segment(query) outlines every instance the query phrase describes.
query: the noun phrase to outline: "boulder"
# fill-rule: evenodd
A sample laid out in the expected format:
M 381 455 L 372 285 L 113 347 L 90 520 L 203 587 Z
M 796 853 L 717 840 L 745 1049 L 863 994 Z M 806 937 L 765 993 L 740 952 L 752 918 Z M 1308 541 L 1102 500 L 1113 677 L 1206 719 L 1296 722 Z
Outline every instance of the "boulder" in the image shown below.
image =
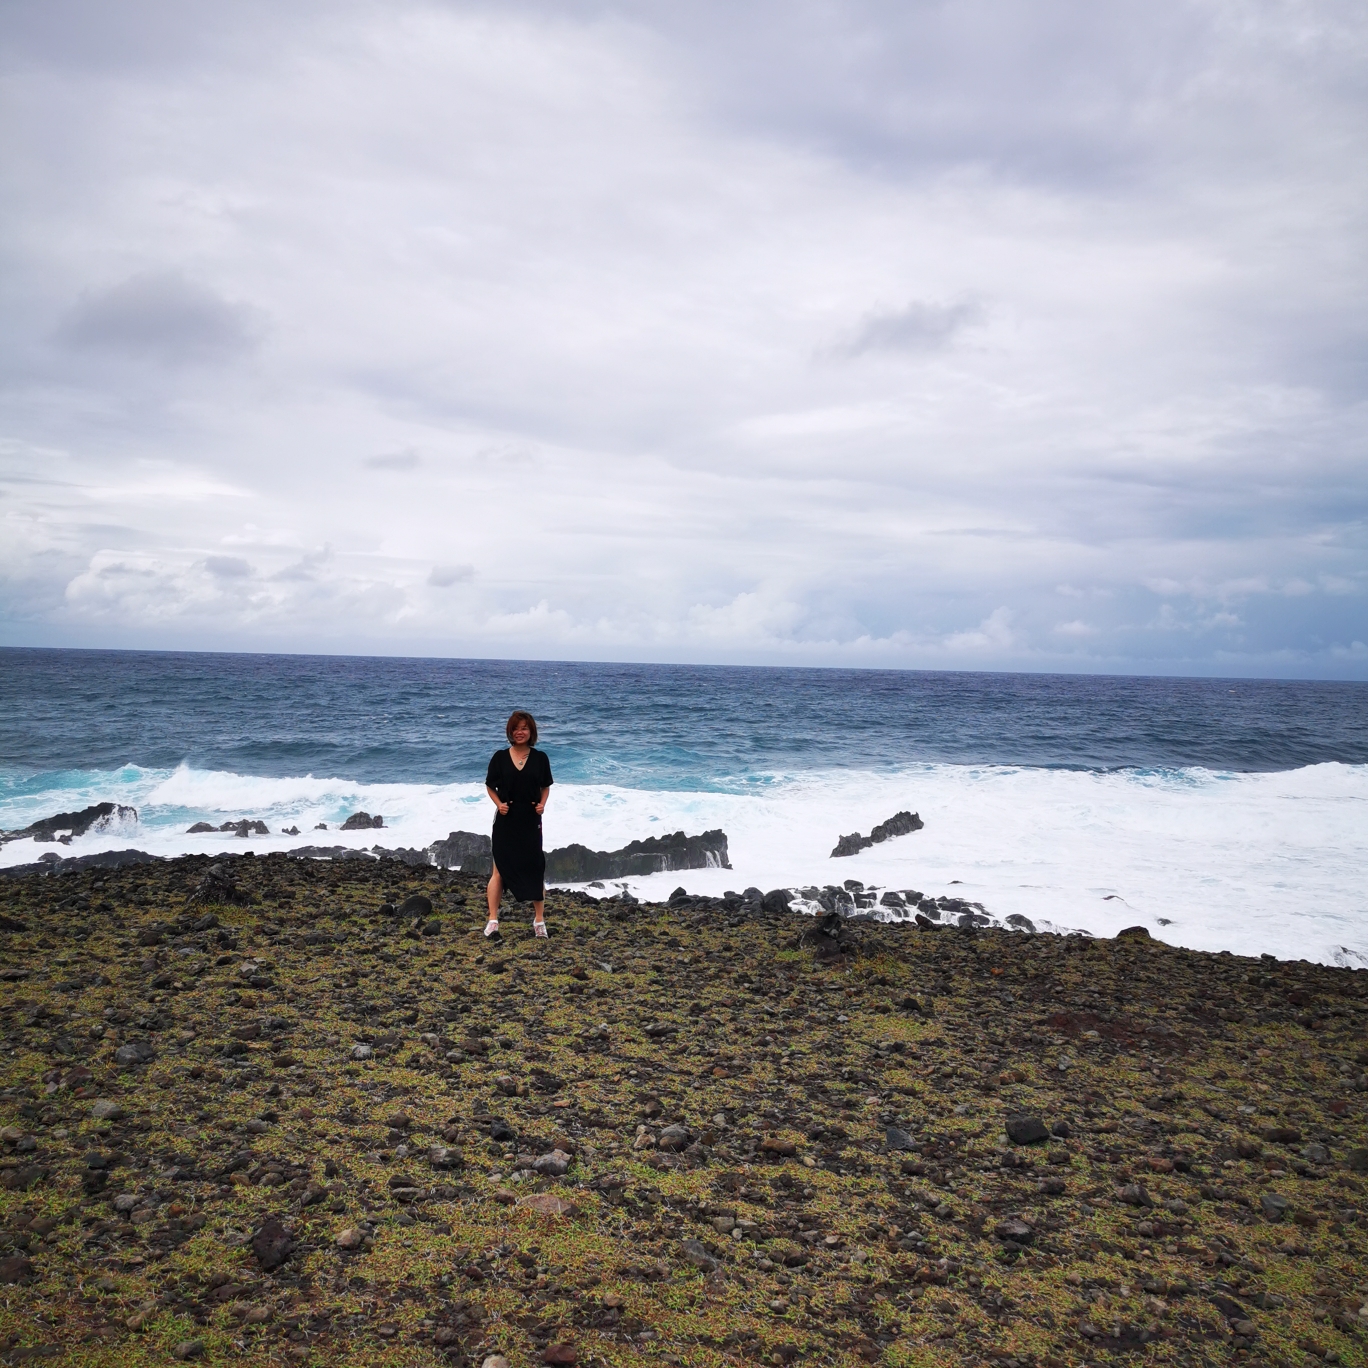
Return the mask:
M 247 838 L 253 835 L 270 835 L 269 828 L 260 820 L 242 819 L 236 822 L 225 822 L 217 830 L 222 833 L 230 833 L 241 838 Z
M 546 879 L 560 883 L 580 882 L 638 876 L 670 871 L 712 868 L 730 869 L 727 836 L 718 828 L 692 837 L 681 832 L 632 842 L 616 851 L 595 851 L 578 844 L 552 850 L 547 856 Z
M 1005 1124 L 1005 1131 L 1010 1142 L 1016 1145 L 1024 1145 L 1036 1143 L 1049 1139 L 1050 1133 L 1048 1129 L 1039 1117 L 1020 1115 L 1008 1118 Z
M 463 831 L 452 831 L 445 840 L 435 842 L 426 849 L 438 867 L 447 869 L 458 868 L 466 873 L 472 873 L 481 878 L 488 877 L 492 871 L 492 841 L 490 835 L 470 833 Z
M 347 817 L 340 828 L 344 831 L 364 830 L 384 827 L 383 817 L 373 816 L 363 811 L 359 811 Z
M 59 832 L 75 837 L 84 835 L 91 831 L 106 830 L 113 825 L 126 822 L 137 823 L 138 814 L 135 808 L 106 801 L 90 806 L 78 812 L 60 813 L 34 823 L 13 835 L 31 837 L 37 841 L 53 841 Z
M 188 828 L 186 834 L 198 834 L 213 833 L 218 830 L 210 823 L 202 821 L 198 821 Z
M 923 828 L 924 824 L 917 813 L 902 811 L 886 821 L 875 826 L 867 838 L 858 832 L 840 837 L 830 856 L 832 858 L 852 856 L 867 848 L 901 835 L 909 834 Z

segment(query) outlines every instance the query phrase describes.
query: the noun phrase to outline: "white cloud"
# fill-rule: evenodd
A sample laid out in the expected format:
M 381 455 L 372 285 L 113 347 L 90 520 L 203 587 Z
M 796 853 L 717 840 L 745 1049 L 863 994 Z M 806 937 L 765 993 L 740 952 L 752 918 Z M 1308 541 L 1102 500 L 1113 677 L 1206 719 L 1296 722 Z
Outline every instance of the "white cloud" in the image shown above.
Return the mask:
M 8 94 L 0 236 L 0 641 L 192 640 L 199 644 L 1011 666 L 1364 672 L 1351 652 L 1368 577 L 1362 319 L 1368 315 L 1362 7 L 1205 6 L 1134 0 L 1081 12 L 1052 0 L 1004 16 L 969 0 L 931 8 L 880 3 L 552 7 L 535 0 L 208 6 L 56 0 L 0 15 L 0 75 Z
M 470 581 L 474 576 L 474 566 L 467 564 L 455 565 L 433 566 L 427 578 L 427 584 L 440 588 L 448 588 L 457 584 Z

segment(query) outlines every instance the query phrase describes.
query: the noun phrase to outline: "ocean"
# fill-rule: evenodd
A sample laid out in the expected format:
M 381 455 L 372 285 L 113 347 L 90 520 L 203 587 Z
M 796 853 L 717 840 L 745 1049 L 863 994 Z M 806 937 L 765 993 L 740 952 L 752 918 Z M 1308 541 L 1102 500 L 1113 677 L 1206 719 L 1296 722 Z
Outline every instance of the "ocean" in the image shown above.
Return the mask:
M 0 652 L 0 829 L 16 830 L 39 818 L 107 799 L 137 808 L 138 822 L 54 846 L 19 839 L 0 846 L 0 865 L 129 846 L 155 853 L 288 850 L 305 843 L 422 847 L 453 830 L 488 831 L 492 816 L 482 777 L 512 707 L 533 711 L 557 780 L 544 823 L 547 848 L 577 842 L 602 850 L 663 832 L 725 830 L 733 866 L 618 881 L 641 898 L 662 898 L 679 884 L 697 893 L 861 883 L 977 902 L 996 921 L 1022 916 L 1039 928 L 1107 935 L 1137 923 L 1176 945 L 1368 967 L 1368 684 L 417 659 L 5 649 Z M 917 811 L 926 826 L 844 859 L 829 855 L 839 836 L 871 828 L 901 810 Z M 186 835 L 192 823 L 262 820 L 270 836 Z M 384 816 L 384 831 L 337 833 L 342 818 L 359 809 Z

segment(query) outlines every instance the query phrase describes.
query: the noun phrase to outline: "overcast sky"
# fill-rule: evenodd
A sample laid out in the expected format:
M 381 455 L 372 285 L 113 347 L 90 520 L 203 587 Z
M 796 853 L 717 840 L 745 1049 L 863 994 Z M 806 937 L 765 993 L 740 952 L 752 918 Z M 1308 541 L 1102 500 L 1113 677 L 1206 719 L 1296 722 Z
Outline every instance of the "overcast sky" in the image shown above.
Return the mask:
M 1368 677 L 1368 11 L 1360 0 L 1077 0 L 612 3 L 7 0 L 0 16 L 0 642 L 535 657 Z

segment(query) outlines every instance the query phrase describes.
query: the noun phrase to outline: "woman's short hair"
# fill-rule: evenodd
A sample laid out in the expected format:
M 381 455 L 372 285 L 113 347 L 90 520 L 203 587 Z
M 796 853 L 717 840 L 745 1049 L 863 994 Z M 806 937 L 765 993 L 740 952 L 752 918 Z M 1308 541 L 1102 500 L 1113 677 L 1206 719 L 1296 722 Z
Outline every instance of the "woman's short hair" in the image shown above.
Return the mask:
M 536 721 L 530 713 L 522 710 L 515 710 L 510 716 L 506 725 L 506 735 L 511 744 L 513 740 L 513 734 L 519 723 L 525 723 L 530 733 L 530 743 L 535 745 L 538 738 L 538 731 Z

